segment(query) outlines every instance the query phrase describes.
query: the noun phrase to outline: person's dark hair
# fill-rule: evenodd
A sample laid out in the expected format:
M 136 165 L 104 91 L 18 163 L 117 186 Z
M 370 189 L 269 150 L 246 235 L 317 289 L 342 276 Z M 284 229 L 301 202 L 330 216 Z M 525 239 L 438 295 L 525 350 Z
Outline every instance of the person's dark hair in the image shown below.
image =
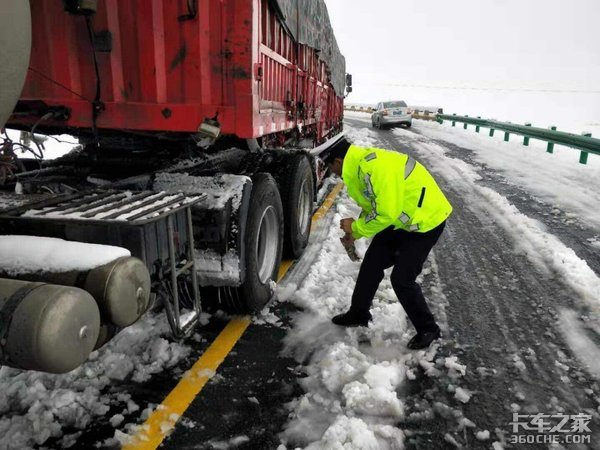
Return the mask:
M 340 158 L 344 158 L 351 144 L 345 137 L 343 137 L 333 145 L 327 149 L 322 157 L 323 161 L 328 164 L 331 164 L 335 159 Z

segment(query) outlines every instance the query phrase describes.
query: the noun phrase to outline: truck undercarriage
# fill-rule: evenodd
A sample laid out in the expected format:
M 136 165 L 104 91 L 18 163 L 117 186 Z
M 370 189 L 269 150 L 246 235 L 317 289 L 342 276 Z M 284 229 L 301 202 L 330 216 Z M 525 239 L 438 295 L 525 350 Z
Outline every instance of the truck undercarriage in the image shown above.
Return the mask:
M 330 28 L 324 2 L 315 2 L 313 14 L 300 20 L 299 3 L 270 0 L 203 1 L 194 15 L 176 2 L 112 2 L 31 0 L 31 15 L 22 2 L 6 2 L 7 15 L 24 28 L 26 36 L 33 22 L 31 58 L 5 77 L 16 80 L 2 92 L 2 115 L 10 115 L 8 127 L 21 131 L 21 139 L 2 137 L 0 148 L 0 237 L 13 243 L 30 236 L 63 240 L 65 248 L 75 243 L 83 245 L 81 252 L 92 251 L 92 245 L 114 246 L 128 250 L 127 263 L 111 261 L 106 277 L 94 278 L 94 270 L 10 270 L 10 260 L 0 264 L 0 334 L 16 343 L 26 330 L 38 329 L 48 344 L 32 357 L 0 343 L 0 363 L 20 368 L 56 372 L 71 370 L 123 328 L 136 321 L 148 308 L 165 307 L 174 336 L 180 336 L 192 329 L 204 307 L 235 313 L 259 312 L 273 296 L 281 258 L 299 258 L 307 244 L 316 191 L 326 172 L 314 148 L 322 149 L 338 137 L 342 127 L 344 63 Z M 56 322 L 61 326 L 45 328 L 44 303 L 31 300 L 42 286 L 53 293 L 56 305 L 68 312 L 72 302 L 88 305 L 74 322 Z M 40 133 L 50 136 L 70 133 L 80 146 L 56 160 L 44 160 Z M 52 350 L 66 340 L 74 347 L 70 359 Z M 0 54 L 0 68 L 18 59 L 14 51 Z M 15 35 L 14 46 L 29 55 L 27 38 Z M 39 316 L 38 326 L 24 320 L 27 305 Z M 149 8 L 151 28 L 134 7 Z M 319 24 L 323 39 L 316 40 L 310 29 Z M 30 152 L 35 158 L 21 158 L 19 151 Z M 125 320 L 114 311 L 131 311 Z M 119 301 L 106 295 L 118 291 Z M 123 31 L 130 27 L 133 40 Z

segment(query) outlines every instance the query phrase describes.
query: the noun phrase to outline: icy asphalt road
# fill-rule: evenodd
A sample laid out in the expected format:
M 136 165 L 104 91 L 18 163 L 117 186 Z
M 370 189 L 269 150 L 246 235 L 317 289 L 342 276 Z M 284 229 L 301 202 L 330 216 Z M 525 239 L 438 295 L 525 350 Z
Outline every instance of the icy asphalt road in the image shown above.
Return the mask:
M 423 284 L 445 328 L 444 339 L 432 359 L 433 363 L 449 356 L 456 356 L 467 369 L 460 386 L 473 394 L 468 402 L 458 409 L 480 429 L 490 430 L 492 440 L 510 440 L 512 414 L 558 413 L 571 414 L 584 413 L 593 415 L 591 444 L 588 448 L 599 448 L 598 405 L 598 386 L 590 371 L 597 376 L 597 348 L 590 343 L 598 343 L 597 293 L 597 285 L 582 290 L 575 275 L 579 267 L 562 271 L 551 254 L 544 254 L 546 245 L 562 257 L 566 252 L 549 237 L 530 233 L 528 218 L 537 220 L 550 236 L 575 251 L 577 257 L 594 271 L 599 274 L 600 260 L 598 249 L 587 244 L 597 231 L 583 224 L 557 220 L 553 205 L 544 203 L 491 169 L 475 161 L 471 151 L 449 142 L 426 137 L 428 130 L 416 121 L 412 130 L 364 130 L 371 123 L 357 119 L 346 119 L 349 125 L 375 141 L 374 145 L 406 152 L 425 164 L 436 174 L 454 207 L 454 211 L 443 237 L 435 249 L 434 261 L 441 284 L 441 293 Z M 407 448 L 439 448 L 451 445 L 447 433 L 458 443 L 473 448 L 489 448 L 491 443 L 474 440 L 471 431 L 457 432 L 460 426 L 445 406 L 453 404 L 452 380 L 427 365 L 405 388 L 405 417 L 400 426 L 416 433 L 406 441 Z M 530 240 L 541 237 L 545 242 Z M 524 243 L 521 251 L 514 250 Z
M 279 299 L 257 318 L 179 422 L 161 448 L 330 449 L 382 449 L 507 448 L 550 448 L 546 445 L 510 445 L 513 414 L 592 414 L 590 444 L 578 448 L 600 448 L 598 377 L 600 368 L 598 308 L 600 263 L 597 227 L 580 217 L 535 193 L 480 158 L 465 141 L 466 131 L 452 130 L 455 134 L 416 121 L 412 129 L 374 130 L 368 120 L 350 116 L 346 121 L 349 134 L 359 143 L 407 152 L 430 168 L 456 208 L 443 236 L 427 262 L 422 279 L 423 288 L 445 332 L 442 340 L 427 351 L 410 352 L 404 347 L 413 332 L 386 279 L 377 294 L 373 307 L 374 323 L 367 329 L 341 329 L 330 324 L 329 317 L 347 308 L 359 264 L 350 262 L 341 248 L 336 223 L 343 216 L 358 214 L 351 200 L 342 194 L 331 213 L 313 230 L 308 251 L 279 288 Z M 65 376 L 51 376 L 0 369 L 0 448 L 115 448 L 165 396 L 222 329 L 224 321 L 213 316 L 194 338 L 180 344 L 168 341 L 164 316 L 149 317 L 103 349 L 79 370 Z M 358 252 L 364 252 L 367 243 L 361 241 Z M 557 190 L 564 180 L 556 178 Z

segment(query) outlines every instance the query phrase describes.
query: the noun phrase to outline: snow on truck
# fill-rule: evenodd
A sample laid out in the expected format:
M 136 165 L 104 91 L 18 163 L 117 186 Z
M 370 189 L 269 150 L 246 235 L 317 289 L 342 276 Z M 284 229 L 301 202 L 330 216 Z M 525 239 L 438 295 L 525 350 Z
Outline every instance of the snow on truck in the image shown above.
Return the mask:
M 0 152 L 0 364 L 26 369 L 54 372 L 69 372 L 123 328 L 135 323 L 150 307 L 163 306 L 174 334 L 183 335 L 198 321 L 202 298 L 215 302 L 220 309 L 235 313 L 258 312 L 271 298 L 282 255 L 298 258 L 307 244 L 316 189 L 324 173 L 316 155 L 342 131 L 343 98 L 351 83 L 330 25 L 323 0 L 29 0 L 3 0 L 0 9 L 0 126 L 20 130 L 27 139 L 16 142 L 4 135 Z M 81 146 L 57 160 L 43 160 L 37 133 L 76 136 Z M 19 149 L 30 150 L 36 158 L 18 158 Z

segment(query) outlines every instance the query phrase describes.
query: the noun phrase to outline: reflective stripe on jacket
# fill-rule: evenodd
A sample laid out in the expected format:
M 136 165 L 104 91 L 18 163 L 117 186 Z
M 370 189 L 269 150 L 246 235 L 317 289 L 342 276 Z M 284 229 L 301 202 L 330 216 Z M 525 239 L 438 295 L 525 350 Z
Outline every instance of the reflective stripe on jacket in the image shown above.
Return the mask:
M 365 148 L 351 145 L 343 161 L 342 178 L 347 187 L 348 194 L 357 202 L 362 209 L 361 215 L 352 225 L 354 238 L 370 237 L 391 225 L 395 228 L 413 232 L 427 232 L 445 221 L 452 211 L 451 205 L 427 169 L 411 157 L 402 153 L 374 148 Z

